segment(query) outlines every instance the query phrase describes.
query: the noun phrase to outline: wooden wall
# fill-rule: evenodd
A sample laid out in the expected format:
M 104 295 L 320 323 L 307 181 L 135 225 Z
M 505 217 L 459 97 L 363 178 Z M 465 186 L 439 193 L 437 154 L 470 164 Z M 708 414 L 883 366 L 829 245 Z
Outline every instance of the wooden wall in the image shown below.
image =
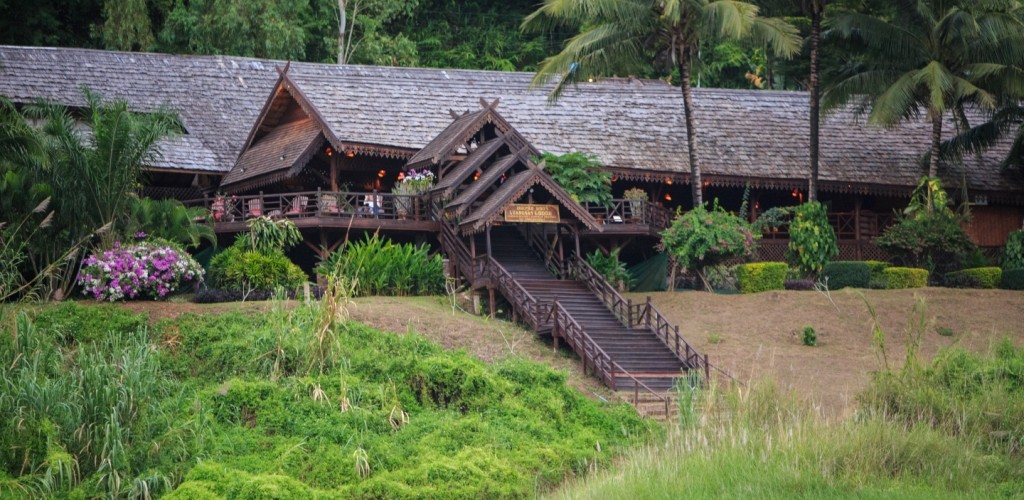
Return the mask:
M 971 209 L 972 221 L 965 229 L 975 243 L 982 247 L 996 247 L 1005 245 L 1009 233 L 1022 227 L 1024 223 L 1024 209 L 1017 207 L 972 206 Z

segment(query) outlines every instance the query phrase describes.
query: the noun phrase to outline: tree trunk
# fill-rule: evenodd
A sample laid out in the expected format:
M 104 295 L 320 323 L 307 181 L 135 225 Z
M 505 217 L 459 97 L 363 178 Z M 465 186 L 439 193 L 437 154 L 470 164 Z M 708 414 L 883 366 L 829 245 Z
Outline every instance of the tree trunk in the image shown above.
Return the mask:
M 819 70 L 821 27 L 821 20 L 824 12 L 818 1 L 811 8 L 812 24 L 810 38 L 810 73 L 809 77 L 810 97 L 810 153 L 811 173 L 808 188 L 808 201 L 816 201 L 818 197 L 819 160 L 820 152 L 819 144 L 820 124 L 820 79 Z
M 931 179 L 937 176 L 937 172 L 940 152 L 942 125 L 942 114 L 933 112 L 931 117 L 932 121 L 932 142 L 928 170 L 928 175 Z M 932 212 L 933 208 L 933 194 L 931 191 L 931 183 L 928 182 L 929 190 L 927 194 L 927 208 L 928 212 Z
M 345 56 L 345 46 L 346 26 L 347 22 L 346 15 L 346 0 L 338 0 L 339 14 L 338 43 L 338 54 L 337 58 L 338 64 L 346 64 L 347 62 Z
M 697 207 L 703 205 L 701 169 L 698 156 L 698 147 L 696 141 L 696 119 L 693 106 L 690 69 L 689 51 L 685 47 L 680 50 L 678 66 L 681 77 L 681 85 L 684 102 L 684 115 L 685 119 L 688 155 L 691 171 L 691 185 L 693 206 Z
M 932 139 L 930 159 L 927 172 L 929 177 L 936 177 L 940 154 L 940 150 L 942 130 L 942 114 L 933 112 L 931 117 L 932 123 Z

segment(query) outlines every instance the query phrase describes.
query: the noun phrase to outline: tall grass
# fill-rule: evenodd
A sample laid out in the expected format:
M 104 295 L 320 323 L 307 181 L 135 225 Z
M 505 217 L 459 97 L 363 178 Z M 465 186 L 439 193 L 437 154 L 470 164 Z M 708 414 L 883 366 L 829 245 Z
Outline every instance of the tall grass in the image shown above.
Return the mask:
M 737 386 L 696 392 L 686 383 L 680 392 L 680 421 L 664 445 L 645 448 L 632 454 L 622 467 L 590 480 L 570 483 L 554 495 L 567 498 L 675 498 L 680 497 L 827 498 L 950 498 L 1024 495 L 1024 349 L 1014 347 L 1007 339 L 998 345 L 990 357 L 974 355 L 960 349 L 944 350 L 931 362 L 923 366 L 916 355 L 921 333 L 927 325 L 924 303 L 915 305 L 906 332 L 908 358 L 899 370 L 888 369 L 889 361 L 884 354 L 885 333 L 875 324 L 873 343 L 880 354 L 881 370 L 875 374 L 869 388 L 859 396 L 860 408 L 853 418 L 840 422 L 828 422 L 790 395 L 781 395 L 769 381 L 747 389 Z
M 149 344 L 146 330 L 119 332 L 94 341 L 63 346 L 56 338 L 36 328 L 24 312 L 17 316 L 13 330 L 0 334 L 0 416 L 0 461 L 11 478 L 0 482 L 3 489 L 47 496 L 76 489 L 86 496 L 129 497 L 149 496 L 164 491 L 179 480 L 204 429 L 198 418 L 181 418 L 180 408 L 187 407 L 188 399 L 177 385 L 163 376 L 158 358 Z
M 354 286 L 355 296 L 380 295 L 420 295 L 439 294 L 445 292 L 445 284 L 442 261 L 440 255 L 432 255 L 428 245 L 397 244 L 375 233 L 360 241 L 348 242 L 327 257 L 317 268 L 319 274 L 346 277 Z

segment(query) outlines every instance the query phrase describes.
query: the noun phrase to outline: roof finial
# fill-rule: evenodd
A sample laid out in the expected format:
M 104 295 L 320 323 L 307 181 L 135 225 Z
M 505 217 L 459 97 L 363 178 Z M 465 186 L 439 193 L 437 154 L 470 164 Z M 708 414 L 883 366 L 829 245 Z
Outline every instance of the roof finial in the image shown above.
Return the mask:
M 275 66 L 275 68 L 280 76 L 283 76 L 288 73 L 288 72 L 290 68 L 290 62 L 292 61 L 287 61 L 286 64 L 283 69 L 279 66 Z

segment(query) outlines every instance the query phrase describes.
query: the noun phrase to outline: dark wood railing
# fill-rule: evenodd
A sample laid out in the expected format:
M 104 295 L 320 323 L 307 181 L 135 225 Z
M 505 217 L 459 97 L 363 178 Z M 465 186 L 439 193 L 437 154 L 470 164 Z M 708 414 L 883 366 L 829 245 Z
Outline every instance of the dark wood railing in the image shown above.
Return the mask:
M 661 206 L 645 200 L 612 199 L 608 205 L 586 202 L 581 204 L 596 219 L 604 224 L 645 224 L 660 230 L 668 227 L 672 218 L 672 212 Z
M 261 193 L 253 195 L 225 195 L 186 202 L 191 206 L 202 206 L 208 210 L 213 223 L 244 221 L 251 218 L 262 216 L 297 218 L 322 217 L 368 217 L 390 220 L 405 220 L 424 221 L 431 220 L 433 216 L 432 200 L 424 196 L 374 192 L 337 192 L 313 191 L 269 194 Z
M 556 299 L 550 310 L 549 319 L 552 326 L 552 334 L 557 338 L 565 339 L 580 357 L 584 374 L 586 374 L 588 365 L 592 374 L 596 375 L 610 388 L 617 391 L 621 389 L 617 379 L 621 377 L 629 379 L 632 384 L 634 406 L 639 405 L 641 392 L 651 395 L 654 399 L 663 403 L 666 417 L 671 413 L 672 397 L 653 390 L 616 362 L 587 334 L 585 330 Z
M 630 328 L 645 328 L 650 330 L 681 360 L 689 367 L 703 370 L 706 381 L 710 379 L 710 366 L 707 354 L 702 355 L 695 349 L 680 335 L 678 325 L 673 324 L 654 306 L 649 296 L 645 304 L 633 304 L 631 299 L 626 299 L 599 273 L 584 260 L 573 254 L 566 266 L 570 275 L 586 284 L 620 320 L 623 324 Z

